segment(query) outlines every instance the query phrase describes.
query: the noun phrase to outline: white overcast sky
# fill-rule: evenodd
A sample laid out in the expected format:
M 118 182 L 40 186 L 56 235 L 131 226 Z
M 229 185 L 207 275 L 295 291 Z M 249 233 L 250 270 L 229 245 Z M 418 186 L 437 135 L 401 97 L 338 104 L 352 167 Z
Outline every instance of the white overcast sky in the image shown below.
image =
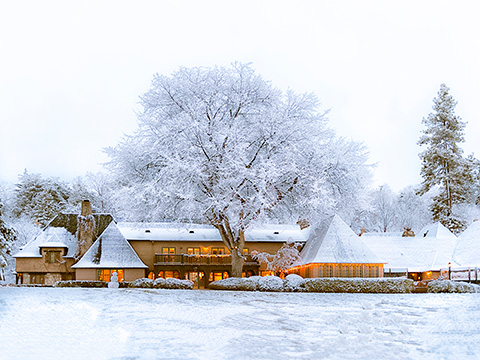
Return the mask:
M 465 153 L 480 154 L 480 120 L 477 108 L 480 97 L 480 3 L 476 1 L 260 1 L 84 1 L 0 1 L 0 181 L 15 182 L 24 170 L 66 180 L 102 169 L 101 163 L 108 160 L 102 149 L 109 146 L 115 146 L 124 134 L 132 133 L 136 127 L 139 96 L 146 92 L 155 73 L 169 75 L 179 67 L 227 65 L 234 61 L 252 63 L 256 71 L 279 88 L 316 93 L 325 109 L 330 109 L 330 125 L 340 135 L 364 142 L 370 150 L 370 163 L 377 163 L 374 185 L 388 184 L 395 190 L 421 182 L 418 139 L 422 128 L 421 120 L 429 113 L 440 84 L 446 82 L 458 104 L 456 113 L 467 123 Z

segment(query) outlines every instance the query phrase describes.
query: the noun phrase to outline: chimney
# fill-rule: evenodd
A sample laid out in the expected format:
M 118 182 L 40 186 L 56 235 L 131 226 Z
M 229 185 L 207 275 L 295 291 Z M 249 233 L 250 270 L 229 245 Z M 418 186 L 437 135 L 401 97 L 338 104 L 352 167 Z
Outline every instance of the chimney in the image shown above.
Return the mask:
M 85 217 L 89 215 L 92 215 L 92 209 L 91 204 L 89 200 L 83 200 L 81 206 L 81 216 Z
M 77 248 L 76 252 L 74 256 L 75 260 L 79 260 L 91 246 L 96 239 L 96 228 L 95 219 L 92 212 L 91 204 L 89 200 L 83 200 L 81 206 L 81 212 L 77 218 Z

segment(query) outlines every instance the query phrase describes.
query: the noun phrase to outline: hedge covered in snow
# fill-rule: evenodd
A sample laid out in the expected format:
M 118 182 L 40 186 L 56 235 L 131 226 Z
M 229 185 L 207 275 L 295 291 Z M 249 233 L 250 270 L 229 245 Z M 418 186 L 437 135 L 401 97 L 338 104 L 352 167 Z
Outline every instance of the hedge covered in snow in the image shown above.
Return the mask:
M 128 283 L 128 288 L 144 288 L 167 289 L 193 289 L 193 282 L 189 280 L 185 280 L 173 278 L 164 279 L 160 278 L 153 280 L 146 278 L 141 278 L 143 279 L 138 279 Z
M 160 278 L 153 280 L 147 278 L 143 278 L 128 282 L 119 282 L 119 288 L 144 288 L 167 289 L 193 289 L 193 282 L 189 280 L 183 280 L 172 278 L 166 279 Z M 54 287 L 80 287 L 97 288 L 108 287 L 108 282 L 102 281 L 71 280 L 72 281 L 59 281 L 55 283 Z
M 435 280 L 430 282 L 429 283 L 427 289 L 427 293 L 480 293 L 480 286 L 473 284 L 448 280 Z
M 107 287 L 107 282 L 103 281 L 99 281 L 77 280 L 70 280 L 68 281 L 57 281 L 54 285 L 54 287 L 79 287 L 98 288 Z
M 247 278 L 229 278 L 213 282 L 209 285 L 209 289 L 220 290 L 260 291 L 307 292 L 350 293 L 412 293 L 414 288 L 413 280 L 408 279 L 388 278 L 316 278 L 304 279 L 297 275 L 292 274 L 287 276 L 284 280 L 274 276 L 269 276 L 263 277 L 255 276 Z
M 340 293 L 383 293 L 387 294 L 392 293 L 412 293 L 414 289 L 414 283 L 412 279 L 392 278 L 317 278 L 305 279 L 303 286 L 306 292 L 317 292 Z

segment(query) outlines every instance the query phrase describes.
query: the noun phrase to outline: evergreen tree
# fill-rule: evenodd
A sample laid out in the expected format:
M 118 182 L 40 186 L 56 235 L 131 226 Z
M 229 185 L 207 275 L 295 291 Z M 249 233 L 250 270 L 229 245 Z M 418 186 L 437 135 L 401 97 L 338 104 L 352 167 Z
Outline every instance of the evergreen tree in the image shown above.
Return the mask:
M 427 146 L 426 150 L 419 154 L 422 161 L 421 173 L 423 180 L 418 194 L 423 195 L 433 188 L 438 186 L 439 192 L 433 199 L 433 203 L 430 208 L 433 221 L 438 221 L 455 233 L 461 232 L 466 226 L 465 222 L 461 217 L 454 213 L 454 205 L 466 203 L 468 194 L 468 189 L 472 181 L 472 177 L 469 164 L 462 156 L 463 151 L 458 144 L 464 141 L 464 133 L 465 123 L 454 112 L 457 103 L 449 93 L 449 88 L 443 83 L 438 93 L 438 97 L 434 99 L 433 112 L 421 121 L 426 127 L 424 131 L 417 144 Z
M 3 267 L 7 266 L 7 256 L 11 255 L 11 251 L 13 246 L 13 244 L 16 239 L 16 235 L 15 230 L 10 227 L 4 222 L 3 217 L 2 210 L 3 206 L 0 200 L 0 280 L 2 280 Z
M 13 214 L 18 217 L 25 216 L 37 221 L 42 225 L 46 225 L 58 212 L 63 211 L 67 208 L 69 196 L 71 191 L 68 185 L 61 182 L 57 179 L 53 178 L 43 179 L 40 174 L 30 174 L 26 171 L 19 179 L 19 183 L 16 184 L 15 205 L 13 210 Z

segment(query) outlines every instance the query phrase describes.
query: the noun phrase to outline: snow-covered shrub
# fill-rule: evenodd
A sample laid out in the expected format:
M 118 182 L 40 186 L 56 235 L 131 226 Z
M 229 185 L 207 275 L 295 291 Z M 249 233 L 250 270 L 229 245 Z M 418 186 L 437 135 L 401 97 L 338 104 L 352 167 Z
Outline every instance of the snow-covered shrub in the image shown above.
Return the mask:
M 266 277 L 261 277 L 261 278 L 258 282 L 258 290 L 261 291 L 267 291 L 276 292 L 283 291 L 283 280 L 276 276 L 264 276 Z
M 173 278 L 169 278 L 165 280 L 165 287 L 163 288 L 170 289 L 193 289 L 193 281 Z
M 407 279 L 377 278 L 315 278 L 313 279 L 305 279 L 303 285 L 306 292 L 318 292 L 341 293 L 412 293 L 414 287 L 413 280 Z
M 294 274 L 290 274 L 285 277 L 283 284 L 283 291 L 288 292 L 295 292 L 302 291 L 304 290 L 303 286 L 304 280 L 300 275 Z
M 166 286 L 166 280 L 163 278 L 159 277 L 153 281 L 152 287 L 155 288 L 165 288 Z
M 215 290 L 227 290 L 250 291 L 283 291 L 283 280 L 278 277 L 274 276 L 268 276 L 264 277 L 258 276 L 254 276 L 247 278 L 229 278 L 221 280 L 216 281 L 209 284 L 209 288 Z
M 129 282 L 128 287 L 131 288 L 152 288 L 153 286 L 153 281 L 152 279 L 144 278 L 140 278 L 142 279 L 137 279 L 133 281 Z
M 242 278 L 236 278 L 232 277 L 232 278 L 223 279 L 221 280 L 215 281 L 209 284 L 209 288 L 215 290 L 228 290 L 249 291 L 253 291 L 257 289 L 257 279 L 251 279 L 258 277 Z
M 432 293 L 475 293 L 480 292 L 480 286 L 474 284 L 459 282 L 448 280 L 435 280 L 428 283 L 427 292 Z
M 107 287 L 108 282 L 102 281 L 101 281 L 79 280 L 71 280 L 67 281 L 57 281 L 54 285 L 54 287 L 79 287 L 98 288 Z

